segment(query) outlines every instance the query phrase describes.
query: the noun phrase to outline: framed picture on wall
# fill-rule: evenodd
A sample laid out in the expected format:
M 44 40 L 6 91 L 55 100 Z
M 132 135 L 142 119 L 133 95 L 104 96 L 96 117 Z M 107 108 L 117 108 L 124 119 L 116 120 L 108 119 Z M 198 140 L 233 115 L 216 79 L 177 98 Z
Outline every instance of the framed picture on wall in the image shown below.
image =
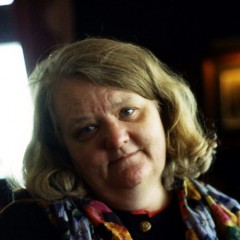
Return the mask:
M 222 69 L 219 73 L 219 94 L 220 110 L 220 114 L 222 126 L 225 130 L 240 130 L 240 64 L 239 66 L 235 66 L 230 68 Z

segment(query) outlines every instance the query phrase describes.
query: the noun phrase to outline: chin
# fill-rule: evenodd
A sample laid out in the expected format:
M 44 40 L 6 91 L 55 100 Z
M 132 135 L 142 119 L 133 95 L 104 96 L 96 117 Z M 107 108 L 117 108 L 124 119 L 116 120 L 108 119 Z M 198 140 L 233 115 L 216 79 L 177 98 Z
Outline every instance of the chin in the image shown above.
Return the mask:
M 150 174 L 148 170 L 147 172 L 147 169 L 137 167 L 134 169 L 135 168 L 128 169 L 122 172 L 121 175 L 116 178 L 111 182 L 116 186 L 117 186 L 121 188 L 127 188 L 131 189 L 136 187 L 140 185 L 147 179 Z

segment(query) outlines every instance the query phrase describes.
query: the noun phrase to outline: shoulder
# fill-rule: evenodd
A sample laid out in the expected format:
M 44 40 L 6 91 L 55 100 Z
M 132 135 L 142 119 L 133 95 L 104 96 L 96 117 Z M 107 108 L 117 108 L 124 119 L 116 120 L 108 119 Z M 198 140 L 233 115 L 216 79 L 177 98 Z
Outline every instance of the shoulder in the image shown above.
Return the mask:
M 3 210 L 0 214 L 0 239 L 5 240 L 12 240 L 19 239 L 17 240 L 26 239 L 24 240 L 31 239 L 59 239 L 57 232 L 55 228 L 50 222 L 42 207 L 33 199 L 20 199 L 22 200 L 17 200 L 11 203 L 6 207 Z
M 203 182 L 193 179 L 184 179 L 181 184 L 178 188 L 177 191 L 180 198 L 182 208 L 181 208 L 184 218 L 188 225 L 190 224 L 192 229 L 197 233 L 201 233 L 201 239 L 207 236 L 210 238 L 214 238 L 217 236 L 224 236 L 228 239 L 232 239 L 240 234 L 240 224 L 239 220 L 240 212 L 240 205 L 237 200 L 230 197 L 218 190 L 212 186 Z
M 231 210 L 236 211 L 240 211 L 240 203 L 235 199 L 230 196 L 227 195 L 213 186 L 209 184 L 193 179 L 191 181 L 194 186 L 199 192 L 203 197 L 208 199 L 211 198 L 216 204 L 220 204 Z M 208 203 L 211 205 L 213 204 Z
M 9 186 L 8 185 L 7 180 L 5 179 L 0 179 L 0 211 L 8 204 L 13 200 L 12 196 L 12 192 Z
M 240 209 L 240 203 L 235 199 L 230 196 L 227 195 L 210 184 L 206 183 L 206 182 L 193 179 L 184 178 L 184 180 L 178 181 L 177 189 L 176 187 L 175 189 L 176 191 L 188 201 L 189 201 L 193 200 L 198 202 L 205 203 L 212 208 L 218 205 L 224 206 L 226 208 L 235 213 L 239 213 Z

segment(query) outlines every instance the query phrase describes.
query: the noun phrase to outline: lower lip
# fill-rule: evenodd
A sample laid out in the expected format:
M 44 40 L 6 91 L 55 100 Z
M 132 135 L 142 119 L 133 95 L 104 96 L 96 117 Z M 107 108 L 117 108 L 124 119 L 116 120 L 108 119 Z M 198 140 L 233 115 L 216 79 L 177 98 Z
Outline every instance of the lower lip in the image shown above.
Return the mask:
M 125 160 L 133 157 L 139 152 L 137 151 L 132 153 L 131 153 L 118 159 L 119 160 Z
M 135 163 L 136 163 L 136 156 L 139 152 L 140 151 L 136 151 L 136 152 L 129 154 L 116 160 L 111 163 L 115 164 L 113 163 L 117 164 L 121 164 L 125 165 L 126 163 L 126 166 L 129 166 Z

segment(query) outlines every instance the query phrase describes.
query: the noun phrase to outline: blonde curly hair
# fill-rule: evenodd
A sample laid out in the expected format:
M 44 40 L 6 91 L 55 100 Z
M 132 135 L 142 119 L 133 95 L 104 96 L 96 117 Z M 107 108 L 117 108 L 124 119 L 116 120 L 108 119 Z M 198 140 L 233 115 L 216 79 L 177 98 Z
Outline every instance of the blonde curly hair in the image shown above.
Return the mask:
M 26 188 L 34 197 L 52 200 L 60 199 L 67 196 L 84 196 L 90 193 L 90 189 L 86 186 L 79 175 L 74 170 L 71 160 L 60 136 L 56 121 L 53 105 L 53 95 L 55 87 L 60 79 L 69 79 L 74 76 L 79 76 L 79 81 L 83 75 L 96 84 L 118 87 L 130 90 L 148 99 L 158 101 L 159 110 L 163 123 L 166 136 L 167 152 L 166 165 L 162 176 L 165 187 L 171 190 L 175 177 L 181 178 L 186 177 L 195 178 L 208 170 L 213 158 L 217 144 L 215 133 L 204 129 L 198 115 L 196 101 L 189 87 L 181 77 L 173 73 L 148 50 L 144 48 L 131 43 L 127 43 L 115 40 L 100 38 L 89 38 L 74 43 L 68 44 L 55 51 L 46 59 L 37 65 L 29 79 L 34 98 L 35 107 L 33 135 L 25 154 L 23 171 Z

